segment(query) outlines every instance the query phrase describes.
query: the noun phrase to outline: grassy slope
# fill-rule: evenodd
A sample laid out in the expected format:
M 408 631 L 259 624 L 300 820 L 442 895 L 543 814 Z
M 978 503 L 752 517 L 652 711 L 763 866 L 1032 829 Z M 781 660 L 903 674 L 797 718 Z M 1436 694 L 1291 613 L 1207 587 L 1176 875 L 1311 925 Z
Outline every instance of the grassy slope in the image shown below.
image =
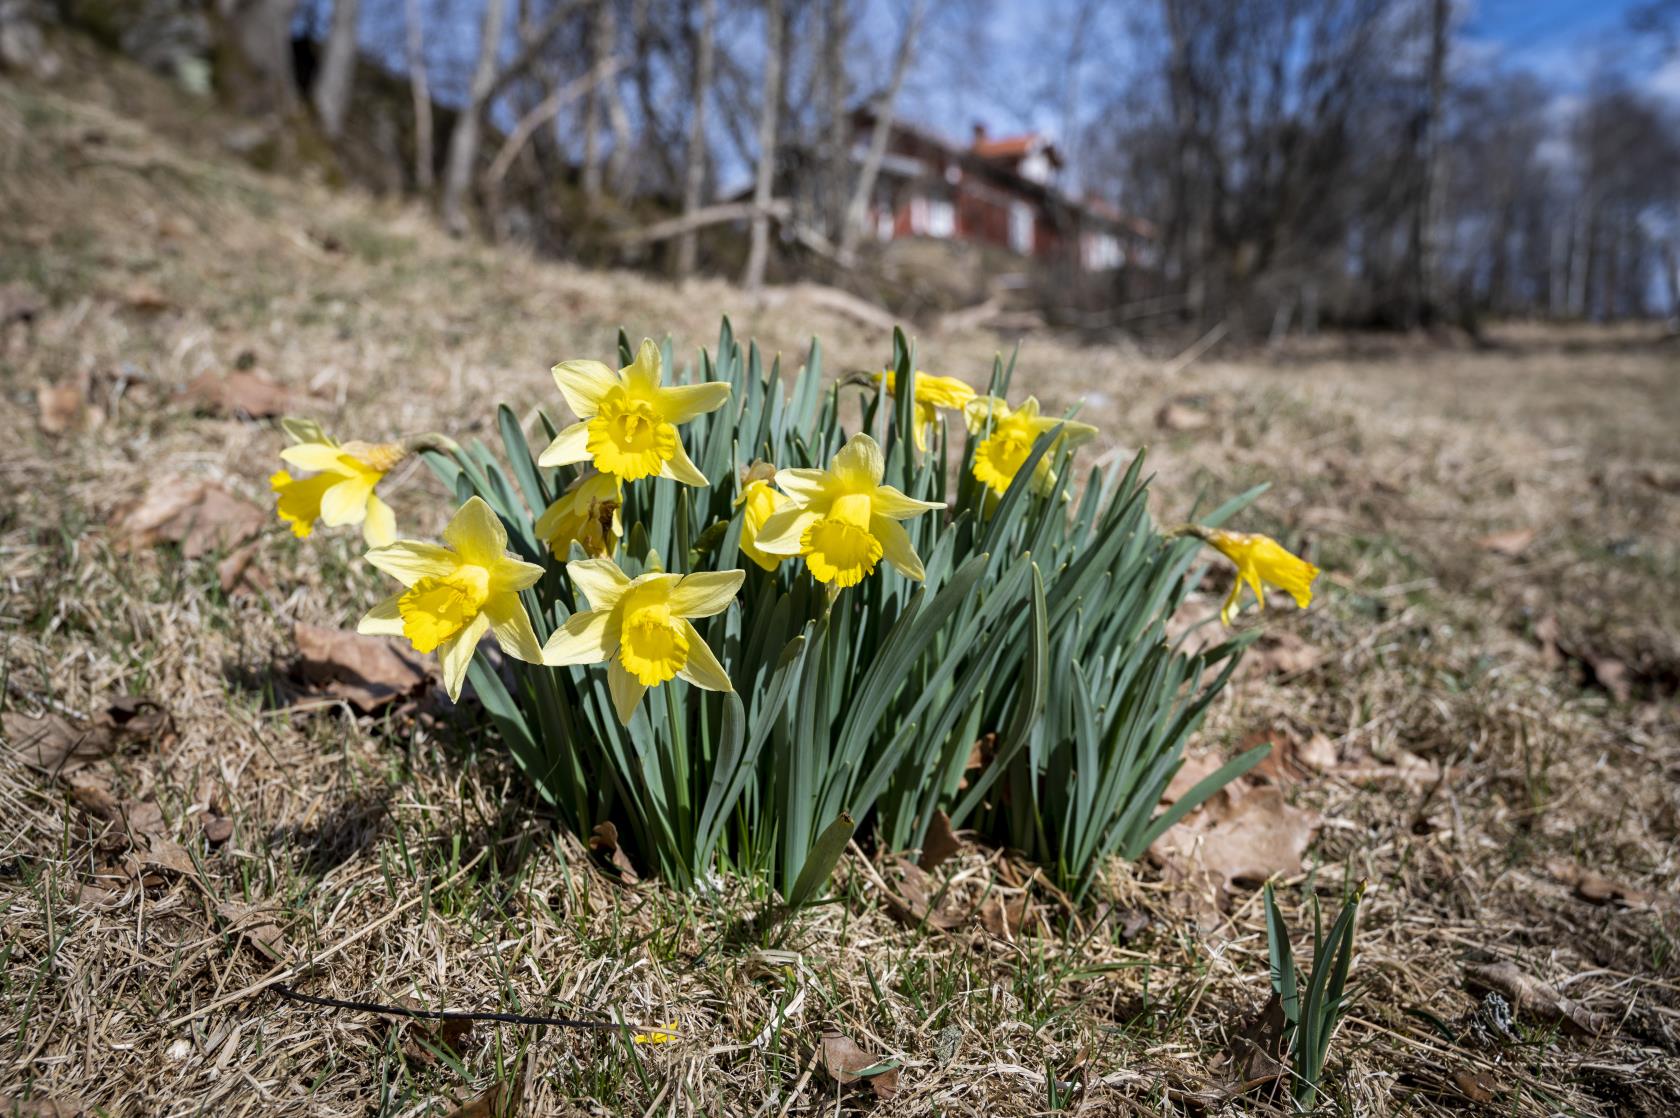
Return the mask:
M 1050 1108 L 1053 1077 L 1087 1084 L 1090 1112 L 1158 1111 L 1208 1070 L 1227 1029 L 1259 1006 L 1266 988 L 1262 921 L 1248 893 L 1219 937 L 1195 935 L 1152 875 L 1115 868 L 1112 898 L 1156 915 L 1139 939 L 1086 917 L 1011 943 L 969 926 L 953 934 L 901 928 L 883 913 L 870 873 L 848 864 L 843 899 L 777 936 L 741 935 L 747 896 L 694 899 L 611 886 L 527 807 L 494 746 L 428 721 L 398 724 L 272 710 L 262 695 L 294 622 L 351 623 L 377 588 L 352 539 L 265 536 L 258 559 L 275 590 L 229 601 L 207 565 L 113 551 L 110 517 L 156 477 L 212 478 L 259 501 L 281 439 L 273 428 L 194 416 L 178 389 L 248 352 L 263 371 L 315 393 L 330 429 L 364 435 L 481 428 L 498 398 L 526 407 L 553 395 L 545 370 L 559 357 L 608 353 L 616 326 L 703 345 L 723 311 L 769 348 L 795 355 L 818 332 L 841 369 L 878 362 L 888 340 L 794 299 L 766 309 L 717 282 L 675 288 L 624 274 L 580 271 L 444 239 L 419 213 L 245 170 L 217 156 L 215 116 L 119 65 L 68 88 L 0 85 L 0 282 L 23 280 L 51 304 L 40 322 L 2 340 L 0 665 L 7 709 L 93 711 L 112 693 L 149 692 L 174 711 L 180 740 L 110 762 L 124 794 L 157 800 L 198 879 L 102 898 L 80 892 L 89 857 L 60 786 L 0 761 L 0 799 L 12 824 L 0 866 L 0 1096 L 45 1094 L 123 1113 L 398 1113 L 446 1112 L 454 1092 L 517 1079 L 529 1113 L 819 1113 L 871 1104 L 809 1072 L 811 1045 L 824 1021 L 907 1065 L 892 1114 L 1029 1114 Z M 1288 790 L 1329 818 L 1307 861 L 1326 897 L 1348 876 L 1370 880 L 1352 1015 L 1331 1055 L 1332 1100 L 1348 1113 L 1459 1110 L 1452 1072 L 1491 1067 L 1499 1113 L 1666 1113 L 1676 1090 L 1675 860 L 1680 539 L 1680 360 L 1631 334 L 1508 332 L 1498 352 L 1293 350 L 1264 361 L 1204 361 L 1168 379 L 1136 356 L 1032 338 L 1017 381 L 1058 407 L 1082 396 L 1116 452 L 1157 438 L 1158 515 L 1181 517 L 1196 496 L 1274 480 L 1248 526 L 1313 539 L 1328 585 L 1310 613 L 1274 609 L 1266 621 L 1322 650 L 1320 665 L 1290 678 L 1249 678 L 1217 707 L 1204 738 L 1214 750 L 1285 729 L 1329 735 L 1341 764 Z M 400 1059 L 412 1036 L 367 1017 L 236 995 L 270 970 L 212 916 L 229 899 L 275 906 L 292 960 L 331 949 L 310 990 L 537 1012 L 612 1006 L 630 1021 L 681 1019 L 683 1039 L 657 1048 L 511 1027 L 477 1029 L 456 1066 Z M 1521 1046 L 1474 1052 L 1455 1026 L 1476 1003 L 1463 989 L 1464 962 L 1509 957 L 1620 1024 L 1612 1037 L 1582 1041 L 1530 1024 Z M 94 372 L 110 421 L 97 432 L 51 440 L 34 429 L 35 384 Z M 1588 686 L 1580 661 L 1548 662 L 1534 637 L 1550 614 L 1571 651 L 1624 661 L 1636 691 L 1626 704 Z M 1660 896 L 1656 905 L 1599 907 L 1574 897 L 1545 867 L 1560 856 Z M 929 367 L 978 379 L 998 340 L 969 334 L 922 340 Z M 435 528 L 443 509 L 427 478 L 411 472 L 393 497 L 404 524 Z M 1188 396 L 1218 420 L 1201 432 L 1158 433 L 1155 409 Z M 1368 775 L 1402 749 L 1446 768 L 1445 779 L 1408 783 Z M 1528 526 L 1539 533 L 1517 560 L 1475 546 L 1484 533 Z M 215 800 L 237 821 L 227 847 L 205 845 L 198 815 Z M 994 881 L 982 853 L 952 863 L 958 893 Z M 142 286 L 164 296 L 162 311 L 133 306 Z

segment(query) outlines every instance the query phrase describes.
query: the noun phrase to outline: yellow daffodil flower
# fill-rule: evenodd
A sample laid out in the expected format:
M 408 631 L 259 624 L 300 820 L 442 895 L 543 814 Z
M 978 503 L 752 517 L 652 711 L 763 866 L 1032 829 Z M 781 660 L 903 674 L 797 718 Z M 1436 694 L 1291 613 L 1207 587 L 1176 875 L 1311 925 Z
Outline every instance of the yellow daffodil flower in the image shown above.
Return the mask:
M 1218 529 L 1203 529 L 1198 526 L 1189 531 L 1225 555 L 1236 567 L 1236 578 L 1221 611 L 1221 621 L 1228 626 L 1245 581 L 1252 588 L 1261 607 L 1265 605 L 1264 584 L 1269 583 L 1287 592 L 1300 608 L 1307 608 L 1312 598 L 1312 584 L 1320 572 L 1320 568 L 1290 552 L 1272 538 L 1264 535 L 1231 532 Z
M 678 1037 L 677 1031 L 678 1023 L 674 1020 L 658 1028 L 645 1033 L 638 1033 L 632 1036 L 632 1042 L 636 1044 L 662 1044 L 676 1041 Z
M 725 405 L 731 390 L 723 381 L 664 387 L 660 349 L 650 340 L 643 341 L 633 364 L 616 372 L 599 361 L 573 360 L 555 366 L 552 374 L 569 407 L 580 421 L 562 430 L 539 457 L 539 464 L 546 467 L 592 460 L 598 470 L 632 481 L 653 475 L 697 486 L 710 484 L 685 452 L 677 426 Z
M 885 465 L 879 445 L 867 434 L 855 434 L 833 458 L 828 470 L 783 469 L 776 476 L 776 483 L 790 499 L 790 504 L 767 518 L 756 536 L 756 547 L 768 556 L 803 556 L 814 578 L 837 588 L 852 587 L 873 571 L 882 557 L 907 577 L 921 581 L 925 571 L 900 520 L 945 507 L 940 503 L 914 500 L 895 488 L 881 485 Z
M 546 541 L 556 558 L 565 560 L 575 540 L 590 557 L 604 557 L 613 554 L 623 534 L 620 510 L 622 485 L 620 479 L 610 474 L 591 472 L 577 478 L 536 520 L 534 529 L 538 537 Z
M 1088 424 L 1040 415 L 1038 401 L 1030 396 L 1017 408 L 1011 409 L 1004 400 L 983 395 L 970 402 L 965 409 L 970 432 L 978 434 L 985 430 L 989 419 L 990 431 L 976 449 L 972 470 L 974 477 L 1000 495 L 1004 493 L 1030 454 L 1039 436 L 1061 425 L 1062 431 L 1057 444 L 1036 465 L 1033 481 L 1035 492 L 1044 495 L 1049 493 L 1056 479 L 1049 458 L 1062 445 L 1077 446 L 1095 437 L 1098 429 Z
M 475 495 L 463 504 L 443 532 L 444 546 L 406 540 L 368 551 L 367 562 L 399 580 L 406 589 L 378 604 L 360 620 L 359 633 L 406 637 L 418 652 L 438 651 L 447 693 L 455 701 L 475 649 L 487 631 L 493 633 L 504 654 L 532 663 L 542 663 L 542 651 L 518 594 L 541 578 L 544 568 L 508 557 L 506 529 L 486 502 Z
M 956 378 L 934 375 L 917 370 L 914 381 L 915 445 L 918 451 L 926 452 L 937 425 L 939 409 L 963 409 L 978 396 L 974 388 Z M 885 370 L 879 376 L 887 392 L 895 396 L 895 371 Z
M 754 463 L 746 473 L 742 490 L 736 498 L 735 507 L 744 508 L 742 530 L 739 541 L 739 551 L 765 571 L 774 571 L 784 557 L 766 554 L 757 547 L 757 540 L 764 524 L 770 516 L 787 505 L 788 499 L 770 486 L 775 474 L 775 467 L 761 461 Z
M 277 513 L 299 539 L 310 536 L 316 519 L 331 527 L 361 523 L 366 543 L 373 548 L 388 545 L 395 539 L 395 518 L 391 508 L 376 495 L 375 488 L 384 475 L 408 454 L 401 444 L 336 443 L 313 421 L 288 418 L 281 422 L 294 443 L 281 451 L 282 460 L 303 470 L 315 471 L 311 477 L 294 477 L 282 469 L 268 479 L 277 497 Z
M 541 660 L 552 667 L 608 662 L 608 684 L 620 722 L 628 725 L 646 689 L 679 677 L 696 686 L 713 691 L 733 691 L 729 676 L 689 619 L 715 615 L 727 609 L 745 577 L 745 571 L 700 572 L 682 576 L 655 571 L 630 580 L 612 559 L 570 561 L 566 567 L 573 584 L 585 597 L 592 608 L 574 615 L 546 641 Z

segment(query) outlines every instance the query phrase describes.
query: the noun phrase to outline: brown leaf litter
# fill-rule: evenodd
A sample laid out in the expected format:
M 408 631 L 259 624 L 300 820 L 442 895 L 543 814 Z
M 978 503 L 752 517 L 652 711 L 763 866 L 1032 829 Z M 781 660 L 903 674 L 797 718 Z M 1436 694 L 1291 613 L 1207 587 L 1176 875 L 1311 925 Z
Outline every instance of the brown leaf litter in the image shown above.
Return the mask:
M 213 483 L 170 477 L 154 480 L 141 498 L 121 508 L 113 519 L 116 548 L 121 551 L 167 544 L 178 544 L 185 559 L 197 559 L 217 551 L 230 551 L 258 534 L 269 524 L 269 512 Z
M 195 379 L 186 387 L 187 397 L 201 413 L 229 418 L 262 419 L 282 416 L 298 409 L 303 402 L 293 389 L 259 372 L 238 369 L 225 373 L 206 372 Z
M 818 1046 L 819 1062 L 824 1071 L 837 1083 L 843 1086 L 865 1081 L 876 1098 L 888 1099 L 897 1093 L 899 1086 L 899 1070 L 895 1061 L 884 1061 L 861 1047 L 837 1028 L 830 1027 L 823 1029 Z
M 175 738 L 174 720 L 166 709 L 153 699 L 135 696 L 116 697 L 93 720 L 76 720 L 51 712 L 36 716 L 10 710 L 0 715 L 9 747 L 25 762 L 56 775 L 69 775 L 123 749 L 141 743 L 167 747 Z
M 359 634 L 353 630 L 333 629 L 300 622 L 295 625 L 293 633 L 299 657 L 292 673 L 308 696 L 346 702 L 363 714 L 373 714 L 397 702 L 414 698 L 425 692 L 431 677 L 429 664 L 405 642 L 391 638 Z
M 1609 1019 L 1588 1009 L 1564 995 L 1552 985 L 1530 975 L 1511 962 L 1490 963 L 1466 967 L 1466 983 L 1473 989 L 1497 992 L 1507 999 L 1515 1011 L 1547 1023 L 1560 1024 L 1566 1031 L 1583 1036 L 1592 1036 L 1604 1033 L 1612 1027 Z

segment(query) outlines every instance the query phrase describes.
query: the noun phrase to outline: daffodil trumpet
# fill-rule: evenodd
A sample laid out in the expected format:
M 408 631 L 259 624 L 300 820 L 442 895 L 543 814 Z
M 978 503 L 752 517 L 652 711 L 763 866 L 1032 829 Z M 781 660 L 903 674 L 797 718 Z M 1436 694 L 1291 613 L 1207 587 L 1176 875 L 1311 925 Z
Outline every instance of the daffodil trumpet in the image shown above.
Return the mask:
M 872 437 L 861 433 L 853 435 L 831 461 L 829 469 L 783 469 L 776 474 L 776 484 L 789 498 L 788 505 L 767 517 L 754 540 L 758 550 L 768 556 L 803 557 L 814 579 L 838 589 L 853 586 L 871 573 L 883 557 L 905 576 L 918 581 L 924 578 L 924 568 L 901 521 L 945 507 L 942 503 L 915 500 L 892 486 L 881 485 L 885 463 L 879 446 Z
M 574 588 L 582 594 L 591 608 L 573 615 L 551 635 L 541 651 L 543 663 L 553 666 L 581 665 L 607 662 L 609 690 L 620 722 L 627 726 L 646 691 L 679 677 L 699 688 L 723 692 L 734 690 L 728 675 L 691 620 L 721 614 L 733 602 L 745 576 L 745 571 L 703 572 L 681 575 L 652 571 L 632 579 L 610 558 L 571 561 L 565 568 Z
M 1272 538 L 1263 534 L 1234 532 L 1192 524 L 1185 524 L 1166 531 L 1166 538 L 1193 537 L 1215 548 L 1234 564 L 1236 572 L 1231 589 L 1221 609 L 1221 621 L 1228 626 L 1245 582 L 1253 590 L 1260 608 L 1265 608 L 1265 585 L 1270 584 L 1288 593 L 1299 608 L 1306 608 L 1312 600 L 1312 584 L 1321 572 L 1319 567 L 1293 554 Z
M 975 448 L 972 475 L 999 496 L 1005 493 L 1028 458 L 1040 436 L 1060 429 L 1050 451 L 1080 445 L 1096 437 L 1097 429 L 1086 423 L 1041 415 L 1038 400 L 1028 396 L 1019 407 L 1011 408 L 1002 398 L 981 396 L 969 402 L 964 409 L 970 433 L 982 438 Z M 1032 481 L 1034 492 L 1043 497 L 1053 490 L 1056 476 L 1048 453 L 1040 457 L 1034 469 Z
M 589 557 L 607 557 L 614 553 L 623 535 L 621 515 L 622 481 L 614 475 L 591 471 L 581 474 L 567 488 L 537 519 L 534 525 L 535 534 L 547 543 L 556 559 L 566 560 L 569 556 L 571 544 L 577 543 Z
M 599 471 L 630 481 L 657 476 L 700 487 L 710 484 L 685 451 L 677 426 L 724 406 L 731 392 L 729 384 L 716 381 L 685 385 L 665 386 L 661 352 L 651 340 L 643 341 L 632 364 L 616 371 L 596 360 L 570 360 L 554 366 L 553 377 L 569 408 L 579 417 L 577 422 L 563 429 L 538 458 L 540 466 L 551 467 L 591 460 Z
M 518 593 L 539 581 L 544 568 L 507 555 L 508 536 L 499 518 L 483 499 L 474 495 L 462 505 L 443 532 L 443 546 L 408 539 L 370 550 L 365 557 L 371 565 L 397 579 L 405 589 L 379 603 L 360 620 L 358 633 L 405 637 L 418 652 L 438 652 L 446 691 L 452 701 L 458 699 L 466 672 L 480 639 L 492 633 L 504 654 L 527 662 L 542 663 L 542 650 Z
M 956 378 L 931 374 L 918 370 L 914 374 L 913 398 L 914 410 L 914 442 L 918 452 L 927 453 L 931 438 L 937 428 L 940 410 L 962 410 L 978 397 L 976 390 L 966 383 Z M 883 386 L 888 394 L 896 397 L 896 376 L 893 370 L 884 370 L 874 379 Z
M 789 504 L 789 499 L 771 486 L 777 471 L 768 462 L 756 461 L 743 473 L 742 486 L 734 503 L 735 507 L 742 510 L 742 526 L 738 546 L 741 553 L 762 569 L 774 572 L 783 560 L 784 556 L 767 554 L 757 546 L 758 537 L 769 518 Z

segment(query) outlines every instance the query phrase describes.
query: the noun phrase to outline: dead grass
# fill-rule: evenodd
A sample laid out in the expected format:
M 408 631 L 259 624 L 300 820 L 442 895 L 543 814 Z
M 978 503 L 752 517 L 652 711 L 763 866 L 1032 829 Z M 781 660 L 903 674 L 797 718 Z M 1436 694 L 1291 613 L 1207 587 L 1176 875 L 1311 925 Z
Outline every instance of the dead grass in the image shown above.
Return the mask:
M 302 392 L 332 429 L 373 434 L 482 431 L 498 398 L 528 407 L 551 393 L 546 370 L 559 356 L 606 353 L 617 326 L 701 345 L 729 312 L 739 332 L 795 359 L 815 332 L 836 369 L 874 365 L 888 339 L 798 300 L 761 308 L 719 282 L 672 287 L 627 274 L 581 271 L 448 240 L 412 209 L 249 172 L 215 155 L 213 120 L 118 65 L 77 89 L 0 86 L 0 283 L 21 282 L 48 304 L 33 322 L 2 325 L 0 660 L 7 711 L 91 714 L 116 694 L 152 694 L 172 712 L 176 734 L 98 762 L 115 797 L 161 809 L 159 836 L 187 857 L 100 879 L 129 843 L 70 803 L 63 783 L 0 755 L 0 1093 L 47 1114 L 440 1114 L 493 1083 L 511 1084 L 526 1114 L 1161 1113 L 1191 1110 L 1229 1036 L 1260 1008 L 1268 987 L 1258 897 L 1242 891 L 1212 935 L 1178 915 L 1182 901 L 1147 869 L 1113 868 L 1101 908 L 1068 914 L 1042 892 L 1036 931 L 906 928 L 888 916 L 874 867 L 848 860 L 834 901 L 785 927 L 751 922 L 764 901 L 738 883 L 699 898 L 612 884 L 528 800 L 494 740 L 441 710 L 376 720 L 275 704 L 293 622 L 351 623 L 375 587 L 343 536 L 298 545 L 276 524 L 257 545 L 270 590 L 229 597 L 210 563 L 119 550 L 112 517 L 157 477 L 215 481 L 260 503 L 281 437 L 271 426 L 194 415 L 182 391 L 199 375 L 245 362 Z M 1486 353 L 1402 343 L 1358 353 L 1336 339 L 1228 361 L 1212 356 L 1171 377 L 1137 354 L 1029 338 L 1017 383 L 1058 407 L 1082 398 L 1116 455 L 1151 442 L 1157 515 L 1180 520 L 1197 498 L 1273 482 L 1244 525 L 1310 545 L 1329 583 L 1309 613 L 1275 608 L 1265 620 L 1319 653 L 1304 671 L 1251 675 L 1220 702 L 1202 737 L 1220 751 L 1258 735 L 1328 735 L 1337 763 L 1286 785 L 1290 799 L 1325 816 L 1304 876 L 1282 886 L 1298 929 L 1302 898 L 1366 879 L 1351 1015 L 1332 1050 L 1326 1106 L 1344 1113 L 1671 1114 L 1680 1102 L 1680 963 L 1674 951 L 1680 650 L 1680 356 L 1637 331 L 1507 329 Z M 311 961 L 299 984 L 315 994 L 681 1025 L 677 1043 L 638 1047 L 622 1036 L 479 1025 L 454 1051 L 423 1028 L 278 1000 L 260 984 Z M 1478 1043 L 1467 965 L 1508 959 L 1615 1024 L 1606 1035 L 1582 1038 L 1520 1013 L 1515 1037 Z M 891 1102 L 835 1086 L 811 1061 L 825 1022 L 904 1068 Z M 104 425 L 51 438 L 36 427 L 36 386 L 85 378 Z M 979 333 L 922 339 L 928 366 L 978 379 L 1000 339 Z M 957 898 L 1008 887 L 993 856 L 972 849 L 938 871 Z M 409 473 L 393 496 L 404 523 L 435 528 L 442 505 L 421 473 Z M 1603 875 L 1637 903 L 1594 903 L 1564 880 L 1565 862 Z M 1156 412 L 1171 399 L 1213 420 L 1197 430 L 1161 430 Z M 1529 529 L 1534 537 L 1502 554 L 1477 541 Z M 232 839 L 210 843 L 205 819 L 231 817 Z M 278 963 L 251 944 L 276 928 Z

